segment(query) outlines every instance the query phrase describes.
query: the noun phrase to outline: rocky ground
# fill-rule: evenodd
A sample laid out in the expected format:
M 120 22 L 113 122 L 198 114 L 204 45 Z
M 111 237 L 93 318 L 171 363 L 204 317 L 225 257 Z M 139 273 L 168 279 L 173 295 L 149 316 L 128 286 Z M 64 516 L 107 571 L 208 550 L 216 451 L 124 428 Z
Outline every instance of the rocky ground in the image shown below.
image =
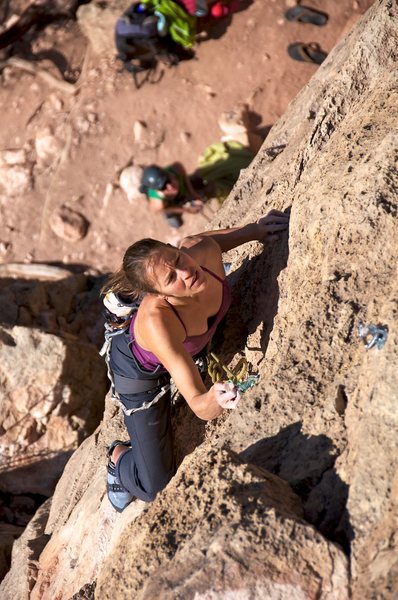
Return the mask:
M 200 41 L 195 48 L 196 59 L 183 62 L 174 69 L 162 68 L 160 82 L 136 90 L 128 73 L 118 73 L 119 65 L 114 58 L 112 25 L 127 1 L 83 5 L 78 11 L 80 26 L 74 21 L 64 19 L 28 33 L 12 50 L 14 58 L 27 60 L 41 71 L 32 75 L 14 64 L 2 69 L 0 132 L 0 258 L 1 262 L 32 261 L 90 265 L 102 271 L 117 266 L 126 245 L 145 235 L 175 240 L 175 236 L 161 216 L 148 214 L 145 200 L 134 193 L 128 197 L 120 186 L 120 174 L 127 165 L 143 165 L 154 162 L 164 165 L 179 159 L 190 172 L 195 169 L 199 156 L 207 146 L 220 139 L 219 117 L 241 103 L 249 103 L 251 128 L 264 137 L 291 100 L 316 71 L 317 65 L 296 62 L 289 58 L 286 49 L 290 42 L 318 42 L 327 53 L 372 2 L 368 0 L 343 0 L 337 4 L 331 0 L 315 0 L 310 4 L 329 14 L 328 23 L 322 27 L 287 22 L 283 17 L 287 7 L 295 4 L 292 0 L 242 1 L 242 9 L 230 17 L 206 25 L 210 39 Z M 200 230 L 207 226 L 218 205 L 213 203 L 206 207 L 203 215 L 189 215 L 182 233 Z M 43 79 L 43 72 L 53 76 L 53 80 Z M 16 13 L 25 4 L 18 3 Z

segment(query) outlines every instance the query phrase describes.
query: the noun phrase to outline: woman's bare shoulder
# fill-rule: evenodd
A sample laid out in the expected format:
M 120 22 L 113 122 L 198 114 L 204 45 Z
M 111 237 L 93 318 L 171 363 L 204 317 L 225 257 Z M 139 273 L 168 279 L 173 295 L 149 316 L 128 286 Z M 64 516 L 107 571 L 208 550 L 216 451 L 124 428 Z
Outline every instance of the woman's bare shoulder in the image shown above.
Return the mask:
M 218 256 L 221 252 L 219 245 L 215 242 L 213 238 L 205 235 L 198 234 L 194 235 L 188 236 L 182 239 L 179 245 L 179 248 L 187 252 L 192 256 L 196 258 L 201 255 L 205 256 L 209 255 L 213 255 Z
M 183 239 L 179 247 L 186 252 L 200 264 L 217 272 L 223 273 L 222 260 L 222 253 L 219 245 L 209 236 L 194 235 Z
M 167 303 L 163 297 L 152 294 L 145 295 L 140 304 L 138 312 L 139 319 L 146 318 L 156 318 L 164 312 L 164 309 L 168 309 Z
M 175 327 L 175 325 L 180 323 L 168 302 L 160 296 L 157 296 L 153 294 L 149 294 L 143 298 L 143 299 L 138 310 L 137 321 L 138 329 L 142 332 L 151 330 L 153 328 L 167 329 Z

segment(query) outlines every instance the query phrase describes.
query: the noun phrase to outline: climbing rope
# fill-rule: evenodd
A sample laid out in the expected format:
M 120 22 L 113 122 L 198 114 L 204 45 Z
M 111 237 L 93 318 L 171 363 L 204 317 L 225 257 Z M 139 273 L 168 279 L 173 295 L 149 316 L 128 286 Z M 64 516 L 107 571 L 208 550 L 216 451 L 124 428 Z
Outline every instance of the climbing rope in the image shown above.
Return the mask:
M 243 357 L 241 358 L 233 369 L 228 368 L 213 352 L 209 352 L 207 356 L 208 368 L 208 373 L 213 383 L 219 382 L 225 379 L 225 374 L 228 378 L 228 381 L 232 382 L 238 389 L 242 393 L 243 393 L 255 385 L 259 379 L 259 375 L 248 375 L 248 367 L 249 369 L 248 361 Z

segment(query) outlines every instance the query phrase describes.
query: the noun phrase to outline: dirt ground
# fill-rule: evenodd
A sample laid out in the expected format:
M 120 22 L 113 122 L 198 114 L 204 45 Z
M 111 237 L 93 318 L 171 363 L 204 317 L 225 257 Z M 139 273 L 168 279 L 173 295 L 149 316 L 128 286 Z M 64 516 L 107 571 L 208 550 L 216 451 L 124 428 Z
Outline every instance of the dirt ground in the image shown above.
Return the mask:
M 25 149 L 24 170 L 28 169 L 30 180 L 25 191 L 12 197 L 0 192 L 0 261 L 4 263 L 17 261 L 62 263 L 91 266 L 102 271 L 117 268 L 126 247 L 139 238 L 149 236 L 173 242 L 177 237 L 162 217 L 148 213 L 145 199 L 130 201 L 117 185 L 120 170 L 128 164 L 143 165 L 154 162 L 163 165 L 180 160 L 190 172 L 194 170 L 199 156 L 206 146 L 220 138 L 219 118 L 222 112 L 231 109 L 241 102 L 249 103 L 252 127 L 264 137 L 269 129 L 317 69 L 316 65 L 294 61 L 288 55 L 286 49 L 291 42 L 318 42 L 327 53 L 373 2 L 366 0 L 312 0 L 306 4 L 329 14 L 328 23 L 323 27 L 286 22 L 284 12 L 295 0 L 253 0 L 232 16 L 211 26 L 210 39 L 197 43 L 195 60 L 182 62 L 173 69 L 165 68 L 160 82 L 136 90 L 128 73 L 118 73 L 118 64 L 113 56 L 99 58 L 93 52 L 75 22 L 52 24 L 35 35 L 28 34 L 15 48 L 15 55 L 29 59 L 29 53 L 36 55 L 36 65 L 60 79 L 60 70 L 79 87 L 77 94 L 71 95 L 49 84 L 43 79 L 13 67 L 6 67 L 1 73 L 0 103 L 2 107 L 0 119 L 0 150 Z M 50 217 L 63 205 L 81 213 L 89 223 L 87 235 L 79 241 L 69 241 L 57 236 L 49 225 Z M 205 207 L 203 215 L 188 215 L 178 235 L 197 232 L 206 227 L 216 207 L 213 203 Z M 38 158 L 37 140 L 51 134 L 57 142 L 52 154 Z

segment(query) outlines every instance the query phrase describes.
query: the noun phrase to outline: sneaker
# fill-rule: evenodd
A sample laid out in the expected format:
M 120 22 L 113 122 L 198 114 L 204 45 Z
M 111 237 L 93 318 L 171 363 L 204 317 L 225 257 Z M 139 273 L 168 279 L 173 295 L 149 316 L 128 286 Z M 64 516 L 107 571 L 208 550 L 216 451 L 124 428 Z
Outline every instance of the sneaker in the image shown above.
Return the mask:
M 111 457 L 114 448 L 119 445 L 123 445 L 127 447 L 131 446 L 131 442 L 121 442 L 116 439 L 109 447 L 107 452 L 108 456 L 107 473 L 107 495 L 110 502 L 114 509 L 118 512 L 122 512 L 126 507 L 135 498 L 132 494 L 122 486 L 116 474 L 115 464 L 112 462 Z

